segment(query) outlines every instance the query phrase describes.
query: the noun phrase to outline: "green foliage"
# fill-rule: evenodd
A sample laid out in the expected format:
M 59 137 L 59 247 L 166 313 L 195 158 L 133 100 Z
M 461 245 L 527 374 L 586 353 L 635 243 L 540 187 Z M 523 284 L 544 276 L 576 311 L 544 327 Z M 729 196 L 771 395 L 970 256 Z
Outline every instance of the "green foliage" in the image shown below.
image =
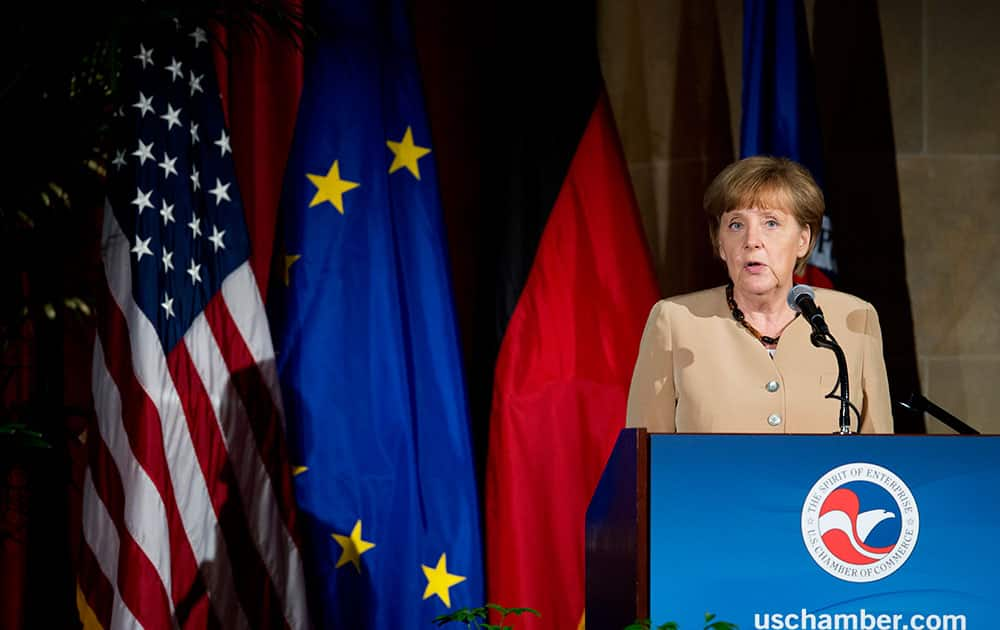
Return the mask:
M 738 625 L 729 622 L 716 620 L 716 615 L 711 613 L 706 612 L 704 630 L 738 630 Z M 651 619 L 637 619 L 631 624 L 625 627 L 623 630 L 652 630 Z M 669 621 L 656 627 L 656 630 L 679 630 L 679 624 L 673 621 Z
M 448 614 L 437 616 L 433 621 L 438 627 L 457 622 L 464 624 L 466 628 L 477 630 L 513 630 L 513 626 L 504 625 L 505 618 L 510 615 L 519 616 L 525 613 L 529 613 L 541 618 L 540 613 L 532 608 L 508 608 L 492 603 L 488 603 L 484 606 L 473 608 L 462 608 Z M 717 620 L 715 614 L 706 612 L 703 630 L 738 630 L 738 625 L 725 621 Z M 654 630 L 650 619 L 637 619 L 622 630 Z M 679 624 L 674 621 L 669 621 L 656 627 L 655 630 L 679 630 Z M 486 623 L 491 609 L 501 615 L 499 624 Z
M 510 615 L 519 616 L 525 613 L 529 613 L 541 618 L 540 613 L 534 609 L 521 607 L 509 608 L 492 603 L 488 603 L 483 607 L 459 609 L 449 614 L 438 616 L 432 621 L 439 627 L 453 622 L 464 623 L 467 628 L 483 630 L 513 630 L 513 626 L 504 625 L 505 618 Z M 501 615 L 499 624 L 486 623 L 491 609 Z
M 12 423 L 0 424 L 0 438 L 5 438 L 11 444 L 20 448 L 42 448 L 46 449 L 51 448 L 51 444 L 45 440 L 42 433 L 30 429 L 23 423 Z

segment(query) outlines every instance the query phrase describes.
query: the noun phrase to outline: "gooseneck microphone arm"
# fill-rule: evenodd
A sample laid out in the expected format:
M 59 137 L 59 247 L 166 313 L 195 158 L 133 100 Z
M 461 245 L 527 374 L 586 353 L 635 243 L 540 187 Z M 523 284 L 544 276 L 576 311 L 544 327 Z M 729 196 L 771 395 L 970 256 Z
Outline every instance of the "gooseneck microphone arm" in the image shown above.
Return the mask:
M 814 331 L 810 338 L 814 346 L 831 350 L 835 355 L 838 366 L 838 383 L 825 398 L 839 399 L 840 405 L 838 427 L 838 434 L 847 435 L 851 433 L 850 414 L 851 405 L 849 397 L 849 382 L 846 358 L 844 352 L 840 346 L 829 332 L 822 334 Z M 834 394 L 839 389 L 839 396 Z M 859 430 L 860 428 L 860 413 L 859 415 Z
M 794 286 L 789 293 L 787 301 L 792 309 L 803 314 L 813 330 L 810 339 L 814 346 L 831 350 L 835 355 L 838 367 L 838 382 L 825 398 L 840 400 L 840 407 L 837 433 L 843 435 L 851 435 L 850 411 L 854 411 L 858 418 L 858 427 L 860 431 L 861 418 L 860 413 L 849 400 L 849 376 L 845 354 L 831 333 L 821 310 L 816 304 L 814 291 L 807 285 L 798 284 Z

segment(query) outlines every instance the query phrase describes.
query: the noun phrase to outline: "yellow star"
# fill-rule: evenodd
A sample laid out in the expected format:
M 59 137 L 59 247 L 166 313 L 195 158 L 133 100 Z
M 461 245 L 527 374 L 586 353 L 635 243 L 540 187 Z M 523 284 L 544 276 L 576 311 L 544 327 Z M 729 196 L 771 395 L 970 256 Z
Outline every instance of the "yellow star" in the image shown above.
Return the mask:
M 342 548 L 342 553 L 335 567 L 337 569 L 351 561 L 360 575 L 361 572 L 360 563 L 360 556 L 364 553 L 375 547 L 375 544 L 363 540 L 361 532 L 362 526 L 360 518 L 354 526 L 349 537 L 334 533 L 332 536 Z
M 308 471 L 308 467 L 304 466 L 298 466 L 294 467 L 292 472 L 293 476 L 298 476 Z
M 414 176 L 418 181 L 420 178 L 418 160 L 432 151 L 428 148 L 414 145 L 411 127 L 408 126 L 404 135 L 400 142 L 387 141 L 386 144 L 395 156 L 393 161 L 389 168 L 389 174 L 393 173 L 401 168 L 406 167 Z
M 328 200 L 340 213 L 344 215 L 343 202 L 343 193 L 358 187 L 359 183 L 341 179 L 338 161 L 335 160 L 326 176 L 307 173 L 307 178 L 318 188 L 308 207 L 313 207 Z
M 451 608 L 449 588 L 466 580 L 466 577 L 448 573 L 446 563 L 446 554 L 442 553 L 436 567 L 433 569 L 425 565 L 421 565 L 424 574 L 428 581 L 427 586 L 423 595 L 424 601 L 433 595 L 437 595 L 447 608 Z
M 285 264 L 284 281 L 286 286 L 290 286 L 290 270 L 293 264 L 303 257 L 300 255 L 285 255 L 284 258 Z

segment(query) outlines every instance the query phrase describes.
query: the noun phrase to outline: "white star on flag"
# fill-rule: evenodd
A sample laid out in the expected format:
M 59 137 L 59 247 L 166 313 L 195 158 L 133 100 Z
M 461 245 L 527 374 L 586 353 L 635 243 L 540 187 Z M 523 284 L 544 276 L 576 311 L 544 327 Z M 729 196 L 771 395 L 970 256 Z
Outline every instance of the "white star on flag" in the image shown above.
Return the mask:
M 219 231 L 217 226 L 213 225 L 212 232 L 213 232 L 209 239 L 213 244 L 215 253 L 220 249 L 225 249 L 225 246 L 223 242 L 223 237 L 225 233 L 225 230 Z
M 231 200 L 227 191 L 231 183 L 222 184 L 219 178 L 216 178 L 216 186 L 208 192 L 216 197 L 216 205 L 218 206 L 224 198 L 225 201 L 231 201 Z
M 167 106 L 167 113 L 160 116 L 160 118 L 166 120 L 168 124 L 168 132 L 174 125 L 181 126 L 179 116 L 182 110 L 179 108 L 175 110 L 169 103 Z
M 230 153 L 232 152 L 230 144 L 230 140 L 224 129 L 222 129 L 220 139 L 212 143 L 220 147 L 222 157 L 228 152 Z
M 199 125 L 192 121 L 189 128 L 191 137 L 191 145 L 197 144 L 199 140 L 198 131 Z
M 199 172 L 196 167 L 197 166 L 192 165 L 192 172 L 190 177 L 192 184 L 192 190 L 195 191 L 199 190 L 201 188 L 200 183 L 200 176 Z
M 207 43 L 206 31 L 202 28 L 198 27 L 188 35 L 194 39 L 195 48 L 199 48 L 202 43 Z
M 186 271 L 192 279 L 192 286 L 200 282 L 201 282 L 200 271 L 201 265 L 196 263 L 192 257 L 190 267 Z
M 116 170 L 119 170 L 127 164 L 125 156 L 125 150 L 115 150 L 115 157 L 112 161 L 112 165 L 116 166 Z
M 175 165 L 177 158 L 170 158 L 168 154 L 164 153 L 163 161 L 156 165 L 164 170 L 164 179 L 168 179 L 171 174 L 178 175 Z
M 189 78 L 190 96 L 193 97 L 196 92 L 202 92 L 203 94 L 203 89 L 201 85 L 201 82 L 205 75 L 196 75 L 192 70 L 189 74 Z
M 166 247 L 162 247 L 162 261 L 164 268 L 164 273 L 175 268 L 172 262 L 172 257 L 173 253 L 166 249 Z
M 144 255 L 148 255 L 153 256 L 149 246 L 152 237 L 149 237 L 143 240 L 136 234 L 136 243 L 130 251 L 137 254 L 137 262 L 141 260 Z
M 138 215 L 141 215 L 143 210 L 146 208 L 152 208 L 154 207 L 150 200 L 154 190 L 150 190 L 148 193 L 144 193 L 140 188 L 137 188 L 137 193 L 136 198 L 130 204 L 138 206 Z
M 131 106 L 139 109 L 141 113 L 140 115 L 144 117 L 146 113 L 156 113 L 152 105 L 153 97 L 151 96 L 147 98 L 140 90 L 139 95 L 139 100 Z
M 153 63 L 152 58 L 153 49 L 145 49 L 144 45 L 140 43 L 140 53 L 136 55 L 132 58 L 139 60 L 142 64 L 144 70 L 147 65 Z
M 170 298 L 168 294 L 164 294 L 164 302 L 160 306 L 165 310 L 166 314 L 166 318 L 169 319 L 174 316 L 173 307 L 173 298 Z
M 130 155 L 137 156 L 140 160 L 140 164 L 143 165 L 147 159 L 151 159 L 155 161 L 155 158 L 153 157 L 152 150 L 154 143 L 150 142 L 147 146 L 140 138 L 139 143 L 139 148 Z
M 164 198 L 162 201 L 162 206 L 159 213 L 163 219 L 164 227 L 169 223 L 176 221 L 173 215 L 174 204 L 168 204 Z
M 176 58 L 172 57 L 172 63 L 165 68 L 172 76 L 172 82 L 176 81 L 179 78 L 183 78 L 183 73 L 181 69 L 182 65 L 181 62 L 177 61 Z
M 192 238 L 196 238 L 201 235 L 200 220 L 197 216 L 193 216 L 191 221 L 187 225 L 192 231 Z

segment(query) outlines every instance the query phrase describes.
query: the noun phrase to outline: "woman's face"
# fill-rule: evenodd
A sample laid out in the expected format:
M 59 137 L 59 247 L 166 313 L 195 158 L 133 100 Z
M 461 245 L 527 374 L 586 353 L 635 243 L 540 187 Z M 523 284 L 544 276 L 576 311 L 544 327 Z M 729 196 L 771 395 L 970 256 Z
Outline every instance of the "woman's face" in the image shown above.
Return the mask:
M 794 269 L 797 259 L 806 255 L 809 247 L 811 232 L 809 227 L 800 225 L 792 213 L 783 209 L 780 204 L 770 204 L 777 206 L 772 208 L 746 208 L 729 211 L 722 215 L 719 230 L 719 255 L 726 264 L 730 278 L 739 292 L 760 295 L 779 289 L 786 291 L 791 288 Z

